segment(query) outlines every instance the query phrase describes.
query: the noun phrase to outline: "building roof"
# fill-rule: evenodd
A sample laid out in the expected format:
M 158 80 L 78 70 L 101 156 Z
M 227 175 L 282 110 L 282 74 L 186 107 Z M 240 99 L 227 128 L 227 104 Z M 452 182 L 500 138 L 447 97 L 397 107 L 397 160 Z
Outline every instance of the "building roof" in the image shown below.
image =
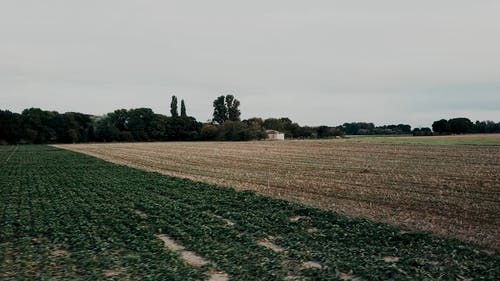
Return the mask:
M 266 130 L 266 133 L 269 134 L 282 134 L 284 133 L 274 130 Z

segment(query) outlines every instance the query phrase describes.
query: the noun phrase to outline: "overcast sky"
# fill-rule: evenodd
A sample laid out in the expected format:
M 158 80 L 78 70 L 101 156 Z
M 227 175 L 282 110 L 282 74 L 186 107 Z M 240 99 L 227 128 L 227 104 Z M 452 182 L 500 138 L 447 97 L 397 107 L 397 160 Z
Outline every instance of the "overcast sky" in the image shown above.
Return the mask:
M 18 112 L 25 108 L 36 107 L 63 112 L 76 111 L 100 115 L 121 108 L 151 107 L 155 112 L 167 114 L 172 94 L 186 101 L 188 113 L 203 122 L 211 117 L 213 99 L 222 94 L 234 94 L 241 102 L 242 117 L 289 117 L 302 125 L 336 125 L 350 121 L 371 121 L 377 124 L 408 123 L 414 126 L 429 126 L 433 121 L 442 117 L 468 117 L 472 119 L 500 121 L 500 0 L 421 0 L 417 1 L 395 0 L 298 1 L 286 0 L 219 1 L 115 0 L 11 0 L 0 0 L 0 108 Z

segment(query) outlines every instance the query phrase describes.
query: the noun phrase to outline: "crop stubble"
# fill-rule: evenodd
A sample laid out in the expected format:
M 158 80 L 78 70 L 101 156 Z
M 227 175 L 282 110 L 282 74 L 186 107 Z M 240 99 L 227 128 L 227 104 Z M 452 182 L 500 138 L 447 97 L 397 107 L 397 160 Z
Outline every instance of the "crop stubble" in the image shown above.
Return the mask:
M 131 143 L 60 145 L 58 147 L 88 154 L 111 162 L 179 177 L 233 187 L 239 190 L 253 190 L 259 193 L 342 213 L 420 230 L 429 231 L 441 236 L 454 237 L 496 249 L 500 248 L 500 153 L 499 146 L 487 146 L 404 144 L 392 144 L 327 140 L 321 141 L 250 142 L 239 143 L 229 142 L 201 142 Z

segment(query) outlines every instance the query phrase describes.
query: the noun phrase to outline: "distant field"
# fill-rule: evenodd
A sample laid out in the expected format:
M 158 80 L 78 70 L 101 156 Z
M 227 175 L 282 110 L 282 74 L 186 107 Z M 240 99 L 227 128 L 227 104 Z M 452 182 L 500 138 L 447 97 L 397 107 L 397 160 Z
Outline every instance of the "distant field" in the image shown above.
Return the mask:
M 224 143 L 193 142 L 189 143 L 128 143 L 68 145 L 58 146 L 92 155 L 113 162 L 150 171 L 216 184 L 234 187 L 239 190 L 253 190 L 259 193 L 353 216 L 368 218 L 377 221 L 394 224 L 416 230 L 430 231 L 438 235 L 457 238 L 500 250 L 500 148 L 492 145 L 479 145 L 474 137 L 443 137 L 435 140 L 426 138 L 388 138 L 366 139 L 268 142 Z M 477 145 L 450 145 L 455 142 L 473 142 Z M 436 145 L 441 139 L 449 145 Z M 497 137 L 491 137 L 490 143 L 498 142 Z M 427 144 L 418 142 L 432 142 Z
M 0 146 L 0 280 L 164 280 L 175 281 L 198 280 L 218 281 L 237 280 L 437 280 L 497 280 L 500 275 L 500 254 L 484 251 L 466 243 L 434 237 L 424 233 L 410 233 L 394 227 L 361 219 L 354 219 L 334 213 L 257 195 L 253 192 L 237 192 L 232 189 L 170 177 L 114 164 L 81 154 L 45 146 Z M 279 145 L 329 146 L 333 143 L 288 143 L 206 144 L 216 155 L 230 148 L 251 157 L 243 147 L 268 147 L 266 154 L 273 155 Z M 162 150 L 169 149 L 178 150 L 188 144 L 149 144 L 147 151 L 159 145 Z M 363 148 L 356 146 L 347 146 L 351 154 Z M 194 162 L 197 150 L 184 156 Z M 281 152 L 279 161 L 292 157 Z M 315 164 L 317 170 L 328 169 L 321 164 Z M 200 150 L 200 144 L 191 143 L 191 148 L 196 147 Z M 104 148 L 121 147 L 113 144 Z
M 462 135 L 440 136 L 424 136 L 420 137 L 404 136 L 383 136 L 379 137 L 375 136 L 370 136 L 354 137 L 347 140 L 348 141 L 367 141 L 371 142 L 392 143 L 421 144 L 448 145 L 483 145 L 500 146 L 500 134 L 475 134 L 473 135 Z

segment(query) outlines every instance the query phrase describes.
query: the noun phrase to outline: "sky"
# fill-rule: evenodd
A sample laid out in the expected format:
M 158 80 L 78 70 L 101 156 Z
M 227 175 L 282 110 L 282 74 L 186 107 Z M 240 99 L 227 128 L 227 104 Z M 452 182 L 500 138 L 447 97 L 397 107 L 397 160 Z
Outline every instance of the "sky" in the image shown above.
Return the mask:
M 143 0 L 0 0 L 0 108 L 18 112 L 31 106 L 61 112 L 74 111 L 100 115 L 122 108 L 150 107 L 157 113 L 168 114 L 171 95 L 185 100 L 188 113 L 203 122 L 211 118 L 213 100 L 220 95 L 233 94 L 241 103 L 242 117 L 287 117 L 302 125 L 336 125 L 353 121 L 369 121 L 378 125 L 404 123 L 417 127 L 431 125 L 433 121 L 443 118 L 467 117 L 473 120 L 500 120 L 500 0 L 421 0 L 417 1 L 395 0 L 307 0 L 254 0 L 250 1 L 230 0 L 193 1 Z

